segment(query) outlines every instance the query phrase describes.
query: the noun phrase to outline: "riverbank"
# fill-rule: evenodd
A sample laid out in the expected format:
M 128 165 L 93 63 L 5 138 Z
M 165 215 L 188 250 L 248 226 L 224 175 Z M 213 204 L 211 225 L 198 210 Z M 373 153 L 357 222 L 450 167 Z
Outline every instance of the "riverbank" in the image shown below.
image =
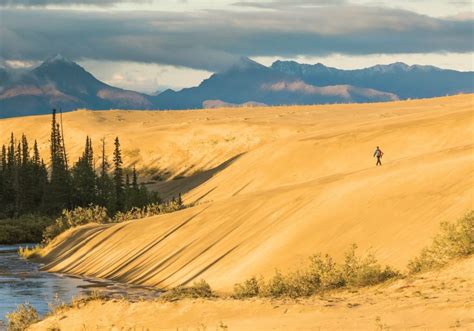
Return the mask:
M 49 312 L 51 304 L 69 303 L 75 297 L 88 296 L 97 291 L 111 299 L 116 298 L 127 297 L 132 301 L 145 299 L 149 300 L 158 297 L 160 293 L 157 289 L 153 289 L 110 281 L 63 274 L 48 273 L 40 270 L 41 265 L 24 259 L 20 258 L 17 252 L 18 248 L 29 244 L 20 245 L 0 245 L 0 330 L 3 330 L 6 319 L 6 314 L 15 310 L 19 304 L 30 303 L 38 312 L 42 316 Z
M 150 301 L 130 302 L 126 300 L 93 300 L 71 309 L 65 309 L 32 326 L 29 330 L 45 330 L 49 328 L 58 328 L 62 330 L 78 330 L 115 329 L 184 330 L 275 330 L 363 329 L 390 330 L 417 328 L 422 329 L 473 329 L 474 323 L 472 313 L 474 306 L 474 256 L 464 260 L 454 262 L 441 270 L 426 273 L 376 286 L 354 290 L 336 291 L 320 296 L 297 300 L 277 300 L 263 299 L 239 300 L 218 298 L 213 300 L 203 299 L 187 299 L 175 302 Z

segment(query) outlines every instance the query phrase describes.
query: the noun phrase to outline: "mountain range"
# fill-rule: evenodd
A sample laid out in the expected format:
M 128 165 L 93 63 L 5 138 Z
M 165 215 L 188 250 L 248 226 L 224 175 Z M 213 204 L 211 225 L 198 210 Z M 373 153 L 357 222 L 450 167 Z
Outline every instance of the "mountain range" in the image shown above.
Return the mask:
M 0 118 L 49 113 L 52 108 L 61 108 L 64 112 L 80 108 L 96 110 L 117 109 L 188 109 L 210 107 L 248 105 L 273 105 L 372 102 L 387 101 L 411 98 L 422 98 L 474 92 L 474 72 L 462 72 L 437 68 L 432 66 L 408 65 L 401 63 L 374 66 L 366 69 L 344 70 L 328 67 L 319 63 L 314 65 L 302 64 L 292 61 L 276 61 L 269 67 L 260 64 L 248 58 L 243 57 L 227 70 L 213 74 L 198 86 L 177 91 L 166 90 L 156 95 L 150 95 L 114 87 L 100 81 L 76 63 L 60 55 L 56 55 L 34 68 L 19 72 L 0 67 Z

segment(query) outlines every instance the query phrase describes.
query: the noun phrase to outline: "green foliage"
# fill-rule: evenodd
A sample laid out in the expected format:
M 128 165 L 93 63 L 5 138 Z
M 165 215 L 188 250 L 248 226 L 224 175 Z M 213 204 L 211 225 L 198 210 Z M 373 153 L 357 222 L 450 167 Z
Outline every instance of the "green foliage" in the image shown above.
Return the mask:
M 39 317 L 38 313 L 35 308 L 28 303 L 24 304 L 19 304 L 16 310 L 6 315 L 8 322 L 8 331 L 22 331 L 26 330 L 31 325 L 39 321 Z
M 471 211 L 454 223 L 442 222 L 440 227 L 441 229 L 440 233 L 435 236 L 431 245 L 423 249 L 419 256 L 410 261 L 408 265 L 408 269 L 410 273 L 414 273 L 426 271 L 444 266 L 451 260 L 457 258 L 465 257 L 474 253 L 474 211 Z
M 120 222 L 138 219 L 154 216 L 162 214 L 169 213 L 183 209 L 186 207 L 178 202 L 180 201 L 172 199 L 171 201 L 163 203 L 153 203 L 145 206 L 141 208 L 134 207 L 130 210 L 126 212 L 118 212 L 114 217 L 114 222 Z
M 179 286 L 171 289 L 159 297 L 166 301 L 173 301 L 182 299 L 187 298 L 210 298 L 215 296 L 209 284 L 204 280 L 195 281 L 192 286 Z
M 43 232 L 47 227 L 53 223 L 53 219 L 47 217 L 34 215 L 24 215 L 17 218 L 0 219 L 0 244 L 34 243 L 37 243 L 41 241 Z
M 114 167 L 113 176 L 113 180 L 115 192 L 115 202 L 114 211 L 121 211 L 125 209 L 125 201 L 124 182 L 124 178 L 122 166 L 123 163 L 121 153 L 119 138 L 117 136 L 114 142 L 115 147 L 113 157 Z
M 234 285 L 234 297 L 239 298 L 246 298 L 258 296 L 263 297 L 303 297 L 312 295 L 319 292 L 337 288 L 350 287 L 361 287 L 380 283 L 392 278 L 397 277 L 399 273 L 388 267 L 382 268 L 371 254 L 364 257 L 357 256 L 356 251 L 357 247 L 354 244 L 345 255 L 344 263 L 339 265 L 333 261 L 331 257 L 327 255 L 324 258 L 319 255 L 315 255 L 310 258 L 309 266 L 304 269 L 285 275 L 278 271 L 276 271 L 275 275 L 267 281 L 257 280 L 254 276 L 241 284 Z
M 377 262 L 374 256 L 370 254 L 363 258 L 356 255 L 357 246 L 353 245 L 350 250 L 346 254 L 344 264 L 342 265 L 341 272 L 342 279 L 345 285 L 357 287 L 372 285 L 382 282 L 390 278 L 393 278 L 399 274 L 387 266 L 383 269 Z
M 116 223 L 143 218 L 176 211 L 185 208 L 180 199 L 175 199 L 161 204 L 153 203 L 140 208 L 134 207 L 129 211 L 116 213 L 114 217 L 110 217 L 108 210 L 104 207 L 91 205 L 88 207 L 78 207 L 72 210 L 63 210 L 61 216 L 56 219 L 51 225 L 47 226 L 43 233 L 43 242 L 47 243 L 63 232 L 71 228 L 91 223 L 105 224 L 110 223 Z
M 259 296 L 261 291 L 263 287 L 263 279 L 259 280 L 258 280 L 255 276 L 248 279 L 242 283 L 240 284 L 235 284 L 234 287 L 234 292 L 233 296 L 240 299 L 242 298 L 246 298 Z
M 23 135 L 20 142 L 17 141 L 13 134 L 11 134 L 9 146 L 2 145 L 0 156 L 0 218 L 16 218 L 20 215 L 32 213 L 37 213 L 42 206 L 43 197 L 46 191 L 47 181 L 47 173 L 45 165 L 39 158 L 36 140 L 34 146 L 33 157 L 30 157 L 30 148 L 26 136 Z
M 102 163 L 97 176 L 94 164 L 94 156 L 91 139 L 86 137 L 85 147 L 82 155 L 72 168 L 68 168 L 68 160 L 64 140 L 63 128 L 57 118 L 55 109 L 53 110 L 51 124 L 49 173 L 39 153 L 38 145 L 36 141 L 32 150 L 25 135 L 18 141 L 12 132 L 8 146 L 3 145 L 0 150 L 0 231 L 0 243 L 40 242 L 41 238 L 40 232 L 44 230 L 48 224 L 22 220 L 24 215 L 32 214 L 39 215 L 47 215 L 53 219 L 64 210 L 75 210 L 79 207 L 86 208 L 91 204 L 105 207 L 113 216 L 117 211 L 126 212 L 135 207 L 141 208 L 149 204 L 159 202 L 157 193 L 149 192 L 145 186 L 139 184 L 137 171 L 133 167 L 132 182 L 125 187 L 123 178 L 124 172 L 121 154 L 119 139 L 115 138 L 114 163 L 113 169 L 109 169 L 105 152 L 105 140 L 102 140 Z M 45 238 L 48 240 L 72 225 L 58 221 L 47 229 Z M 113 177 L 109 176 L 109 172 L 113 172 Z M 12 222 L 13 219 L 18 219 L 16 223 Z
M 43 241 L 47 243 L 55 237 L 70 228 L 90 223 L 97 223 L 102 224 L 112 222 L 105 207 L 97 206 L 90 206 L 88 207 L 78 207 L 75 209 L 70 211 L 68 210 L 63 210 L 61 216 L 56 219 L 54 223 L 46 228 L 43 234 Z
M 96 175 L 94 168 L 92 140 L 87 136 L 84 152 L 72 169 L 72 179 L 73 183 L 72 187 L 74 192 L 73 196 L 73 205 L 84 206 L 89 205 L 97 200 Z

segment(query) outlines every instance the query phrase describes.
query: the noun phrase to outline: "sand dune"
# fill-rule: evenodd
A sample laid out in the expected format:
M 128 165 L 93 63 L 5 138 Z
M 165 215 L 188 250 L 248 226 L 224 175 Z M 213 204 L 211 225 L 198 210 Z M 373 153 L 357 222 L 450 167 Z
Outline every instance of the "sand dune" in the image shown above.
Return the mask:
M 80 307 L 58 313 L 33 326 L 30 330 L 46 330 L 52 328 L 64 330 L 130 329 L 141 330 L 225 330 L 224 325 L 230 330 L 404 330 L 410 329 L 437 330 L 471 330 L 474 326 L 473 310 L 474 266 L 474 257 L 454 263 L 443 270 L 420 275 L 410 278 L 355 291 L 340 291 L 306 299 L 294 300 L 247 300 L 243 301 L 219 299 L 213 300 L 187 300 L 169 303 L 156 302 L 92 301 Z
M 380 261 L 401 268 L 429 242 L 443 220 L 454 220 L 473 207 L 474 179 L 473 94 L 435 99 L 363 105 L 234 109 L 158 113 L 146 112 L 80 112 L 64 115 L 68 128 L 74 128 L 67 142 L 72 147 L 75 135 L 121 134 L 126 149 L 139 148 L 138 158 L 143 166 L 166 168 L 176 174 L 185 168 L 204 171 L 190 178 L 162 183 L 156 186 L 171 191 L 187 192 L 184 196 L 185 202 L 199 202 L 196 206 L 171 214 L 113 225 L 91 225 L 65 233 L 48 247 L 43 258 L 47 270 L 100 277 L 159 287 L 176 286 L 204 277 L 218 291 L 230 291 L 234 284 L 254 275 L 271 275 L 276 268 L 287 270 L 296 267 L 314 253 L 328 253 L 338 258 L 353 243 L 359 244 L 361 251 L 372 250 Z M 0 121 L 1 128 L 14 129 L 19 126 L 31 136 L 40 135 L 47 131 L 47 116 Z M 385 153 L 383 167 L 375 167 L 372 155 L 375 145 L 380 145 Z

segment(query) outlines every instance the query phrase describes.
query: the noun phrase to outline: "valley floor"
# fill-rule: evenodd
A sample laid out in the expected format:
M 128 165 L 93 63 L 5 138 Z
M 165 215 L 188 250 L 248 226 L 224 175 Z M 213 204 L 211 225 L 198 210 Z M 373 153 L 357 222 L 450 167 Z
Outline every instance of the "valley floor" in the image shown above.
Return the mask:
M 473 330 L 474 324 L 474 257 L 464 260 L 458 261 L 440 271 L 434 271 L 372 287 L 349 291 L 338 291 L 322 296 L 298 300 L 275 300 L 263 299 L 243 300 L 223 299 L 207 300 L 201 299 L 172 302 L 162 302 L 92 301 L 79 308 L 70 309 L 54 315 L 31 327 L 30 330 L 45 330 L 55 328 L 62 330 L 232 330 L 317 330 L 326 329 L 369 330 L 384 330 L 413 329 L 436 330 L 442 329 Z

